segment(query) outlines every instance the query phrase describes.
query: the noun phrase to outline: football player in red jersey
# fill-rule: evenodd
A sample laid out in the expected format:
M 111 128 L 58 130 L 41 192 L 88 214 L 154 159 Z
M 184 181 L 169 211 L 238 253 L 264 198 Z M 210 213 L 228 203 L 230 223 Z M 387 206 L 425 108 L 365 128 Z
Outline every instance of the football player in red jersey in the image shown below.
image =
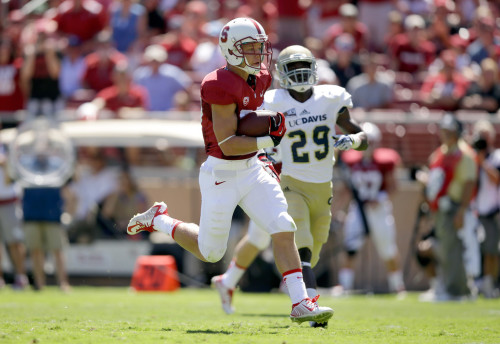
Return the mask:
M 280 184 L 288 204 L 288 211 L 297 225 L 295 240 L 301 261 L 303 277 L 309 297 L 313 298 L 318 295 L 316 279 L 313 269 L 318 262 L 323 244 L 327 242 L 331 219 L 332 185 L 332 168 L 335 162 L 334 151 L 331 147 L 342 150 L 353 149 L 365 150 L 367 146 L 366 137 L 357 123 L 351 117 L 348 109 L 353 106 L 350 94 L 344 88 L 334 85 L 318 85 L 318 69 L 316 59 L 310 50 L 302 46 L 294 45 L 284 48 L 279 54 L 276 65 L 281 88 L 266 91 L 263 108 L 274 111 L 285 111 L 288 130 L 279 147 L 276 156 L 280 158 L 282 164 Z M 223 275 L 213 277 L 212 282 L 220 295 L 223 310 L 229 314 L 234 312 L 231 294 L 250 265 L 262 250 L 267 248 L 271 240 L 270 235 L 250 220 L 248 232 L 237 245 L 230 265 Z M 327 327 L 327 322 L 319 323 L 311 321 L 310 327 Z M 337 135 L 336 126 L 340 128 L 346 135 Z
M 274 147 L 279 144 L 286 130 L 283 114 L 270 124 L 270 135 L 261 137 L 250 137 L 236 135 L 240 112 L 255 110 L 262 105 L 264 94 L 271 84 L 271 77 L 264 60 L 269 64 L 272 52 L 268 38 L 262 26 L 252 18 L 237 18 L 224 25 L 219 37 L 219 44 L 228 64 L 208 74 L 201 83 L 202 128 L 208 159 L 201 165 L 199 179 L 202 198 L 200 225 L 182 222 L 169 216 L 164 202 L 155 203 L 147 212 L 132 217 L 128 227 L 128 234 L 135 234 L 141 231 L 161 231 L 167 233 L 181 246 L 203 261 L 218 262 L 226 251 L 232 216 L 238 204 L 254 221 L 271 235 L 276 265 L 286 281 L 292 303 L 291 319 L 300 323 L 306 321 L 326 322 L 333 314 L 333 309 L 326 307 L 319 307 L 315 300 L 308 297 L 303 279 L 299 256 L 294 240 L 296 225 L 287 211 L 287 203 L 277 180 L 267 173 L 257 155 L 259 149 Z
M 378 147 L 381 139 L 381 132 L 375 124 L 367 122 L 360 126 L 366 134 L 370 145 L 368 149 L 362 152 L 352 150 L 346 151 L 341 155 L 342 162 L 348 166 L 350 178 L 359 198 L 359 202 L 351 201 L 344 227 L 344 249 L 347 255 L 344 266 L 339 272 L 339 279 L 340 285 L 334 289 L 334 293 L 344 294 L 352 290 L 354 282 L 354 270 L 355 256 L 361 248 L 368 233 L 373 240 L 379 256 L 384 260 L 388 271 L 388 280 L 389 290 L 396 293 L 400 296 L 404 295 L 405 287 L 398 259 L 398 250 L 396 244 L 396 232 L 390 196 L 396 189 L 395 169 L 400 162 L 399 154 L 392 149 Z M 363 206 L 367 228 L 365 228 L 359 208 L 359 203 Z

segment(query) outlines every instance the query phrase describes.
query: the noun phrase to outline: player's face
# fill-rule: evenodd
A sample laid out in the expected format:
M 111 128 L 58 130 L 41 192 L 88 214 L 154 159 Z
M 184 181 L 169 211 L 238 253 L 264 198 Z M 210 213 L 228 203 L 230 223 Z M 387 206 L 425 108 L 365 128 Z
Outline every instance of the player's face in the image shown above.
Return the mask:
M 309 71 L 311 67 L 311 64 L 307 62 L 303 61 L 298 61 L 296 62 L 292 62 L 287 64 L 286 66 L 288 71 L 298 70 L 302 69 L 306 69 Z M 290 78 L 293 81 L 297 83 L 303 83 L 307 82 L 310 75 L 309 73 L 297 73 L 292 75 L 291 74 Z
M 259 67 L 263 59 L 264 45 L 263 43 L 255 42 L 253 43 L 246 43 L 241 45 L 241 49 L 245 58 L 245 61 L 247 65 L 254 67 Z

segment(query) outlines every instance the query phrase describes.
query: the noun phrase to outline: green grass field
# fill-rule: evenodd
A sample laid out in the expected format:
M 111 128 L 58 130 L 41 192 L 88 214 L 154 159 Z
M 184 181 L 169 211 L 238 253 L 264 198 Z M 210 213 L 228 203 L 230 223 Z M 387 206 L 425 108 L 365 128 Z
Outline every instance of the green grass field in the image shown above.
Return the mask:
M 320 297 L 320 304 L 335 308 L 335 314 L 327 329 L 308 328 L 308 324 L 296 325 L 287 318 L 290 308 L 288 297 L 282 294 L 255 294 L 236 292 L 235 297 L 236 314 L 226 316 L 220 309 L 218 295 L 213 289 L 185 289 L 172 293 L 132 293 L 127 288 L 75 287 L 70 294 L 63 294 L 53 286 L 41 292 L 28 291 L 16 292 L 6 288 L 0 291 L 0 343 L 217 343 L 271 343 L 275 344 L 342 343 L 500 343 L 500 300 L 487 300 L 480 298 L 474 302 L 458 303 L 419 303 L 417 294 L 410 293 L 405 300 L 397 300 L 392 296 L 381 295 L 371 296 L 356 296 L 338 299 L 327 296 Z

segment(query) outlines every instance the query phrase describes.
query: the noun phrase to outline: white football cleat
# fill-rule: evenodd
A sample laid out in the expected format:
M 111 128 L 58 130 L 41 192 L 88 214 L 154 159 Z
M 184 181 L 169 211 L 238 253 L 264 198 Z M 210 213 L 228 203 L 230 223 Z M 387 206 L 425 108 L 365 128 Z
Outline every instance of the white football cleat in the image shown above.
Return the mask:
M 327 322 L 332 317 L 334 312 L 331 308 L 327 307 L 319 307 L 316 302 L 320 295 L 318 295 L 312 299 L 308 298 L 303 299 L 302 301 L 294 305 L 293 305 L 291 314 L 290 315 L 290 319 L 294 322 L 301 323 L 305 321 L 312 321 L 318 323 L 323 323 Z
M 142 231 L 153 232 L 155 231 L 154 226 L 154 219 L 159 215 L 168 215 L 167 206 L 164 202 L 155 202 L 153 206 L 150 209 L 143 213 L 136 214 L 129 222 L 127 229 L 127 233 L 130 235 L 135 235 Z
M 234 313 L 234 309 L 232 303 L 232 298 L 234 289 L 227 288 L 223 283 L 222 280 L 222 275 L 217 275 L 219 276 L 214 276 L 211 280 L 211 282 L 214 288 L 216 288 L 219 293 L 223 310 L 226 314 L 230 314 Z

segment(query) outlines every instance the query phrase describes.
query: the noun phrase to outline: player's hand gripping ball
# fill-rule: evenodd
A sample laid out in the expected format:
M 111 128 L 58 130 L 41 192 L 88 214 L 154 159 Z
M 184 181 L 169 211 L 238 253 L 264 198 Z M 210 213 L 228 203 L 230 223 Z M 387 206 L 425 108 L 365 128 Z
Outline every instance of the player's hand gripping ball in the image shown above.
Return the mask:
M 237 129 L 237 135 L 242 135 L 254 137 L 260 137 L 270 135 L 272 131 L 276 129 L 274 127 L 276 122 L 283 123 L 283 129 L 284 127 L 284 121 L 281 117 L 281 114 L 273 111 L 265 110 L 254 110 L 256 111 L 245 112 L 241 111 Z

